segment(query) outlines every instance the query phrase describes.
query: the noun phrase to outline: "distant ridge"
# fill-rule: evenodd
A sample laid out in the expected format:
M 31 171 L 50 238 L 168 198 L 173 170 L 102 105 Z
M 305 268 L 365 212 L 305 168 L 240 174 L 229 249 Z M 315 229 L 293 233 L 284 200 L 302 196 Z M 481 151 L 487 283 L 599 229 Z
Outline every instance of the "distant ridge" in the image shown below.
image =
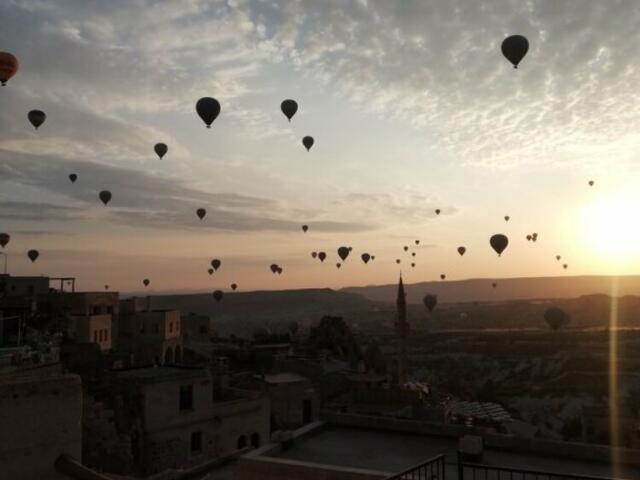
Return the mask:
M 640 295 L 640 276 L 580 276 L 511 278 L 497 279 L 470 279 L 454 281 L 442 281 L 422 282 L 410 284 L 404 283 L 408 303 L 421 303 L 425 293 L 437 294 L 439 302 L 453 303 L 464 302 L 565 298 L 574 298 L 586 295 L 599 294 L 611 295 L 614 278 L 617 282 L 616 296 Z M 386 302 L 393 302 L 397 293 L 397 283 L 392 284 L 344 288 L 340 291 L 358 294 L 373 301 Z M 496 288 L 491 287 L 493 282 L 498 283 Z

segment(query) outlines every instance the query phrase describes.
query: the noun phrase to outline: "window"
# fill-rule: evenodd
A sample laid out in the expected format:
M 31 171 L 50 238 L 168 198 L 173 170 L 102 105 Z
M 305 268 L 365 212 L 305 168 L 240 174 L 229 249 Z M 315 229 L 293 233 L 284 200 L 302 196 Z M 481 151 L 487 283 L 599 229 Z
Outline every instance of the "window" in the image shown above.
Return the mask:
M 193 386 L 191 385 L 180 386 L 179 409 L 181 411 L 186 411 L 193 410 Z
M 202 432 L 198 431 L 199 432 L 192 432 L 191 437 L 191 452 L 193 453 L 197 453 L 202 451 Z

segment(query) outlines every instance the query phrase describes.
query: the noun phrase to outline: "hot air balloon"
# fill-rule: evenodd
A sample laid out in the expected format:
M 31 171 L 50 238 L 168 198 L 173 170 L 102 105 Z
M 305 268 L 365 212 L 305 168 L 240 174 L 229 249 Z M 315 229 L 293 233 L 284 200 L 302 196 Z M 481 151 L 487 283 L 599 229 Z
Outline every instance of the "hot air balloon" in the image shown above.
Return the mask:
M 305 232 L 307 232 L 309 227 L 307 226 L 309 225 L 302 225 L 302 228 L 303 232 L 307 233 Z
M 10 53 L 6 52 L 0 52 L 0 82 L 4 87 L 9 79 L 14 76 L 20 66 L 16 57 Z
M 29 250 L 27 253 L 28 258 L 34 263 L 39 256 L 39 254 L 38 250 L 31 249 L 33 250 Z
M 441 211 L 440 209 L 436 209 L 435 211 L 436 215 L 438 215 L 442 212 Z
M 415 263 L 411 263 L 411 266 L 412 268 L 415 267 L 416 264 Z
M 371 257 L 370 256 L 368 253 L 363 253 L 361 256 L 362 261 L 366 264 L 368 263 Z
M 315 259 L 317 256 L 317 252 L 313 251 L 314 252 L 311 252 L 312 259 L 313 258 Z
M 532 237 L 531 235 L 527 235 L 526 238 L 528 241 L 531 241 Z
M 147 278 L 146 277 L 143 281 L 144 286 L 146 287 L 150 284 L 150 280 Z
M 375 260 L 375 256 L 372 255 L 371 258 L 372 261 Z
M 414 257 L 416 256 L 416 252 L 412 252 L 411 256 L 412 254 L 412 257 Z
M 211 266 L 213 267 L 214 271 L 216 271 L 220 268 L 221 264 L 221 260 L 217 259 L 213 259 L 211 262 Z
M 305 136 L 302 140 L 302 142 L 305 148 L 306 148 L 308 152 L 313 145 L 314 143 L 314 141 L 313 137 L 309 136 Z
M 270 265 L 270 269 L 275 275 L 278 272 L 279 268 L 277 264 L 272 264 Z
M 419 239 L 416 239 L 415 242 L 416 245 L 419 245 L 420 241 Z
M 405 252 L 408 251 L 409 247 L 408 246 L 404 246 L 403 248 Z
M 552 330 L 556 331 L 557 330 L 570 322 L 570 317 L 565 311 L 558 307 L 550 307 L 545 311 L 544 316 L 545 320 Z
M 324 252 L 320 252 L 318 253 L 318 257 L 322 263 L 323 261 L 324 263 L 324 261 L 326 257 L 326 253 Z
M 513 35 L 504 39 L 501 49 L 504 56 L 513 64 L 514 68 L 517 68 L 520 62 L 526 54 L 529 48 L 529 42 L 524 36 L 518 35 Z
M 341 263 L 339 262 L 335 264 L 337 265 L 336 266 L 338 269 L 341 268 Z
M 223 296 L 223 292 L 220 290 L 215 290 L 212 295 L 216 302 L 220 302 L 222 300 Z
M 196 104 L 196 112 L 204 122 L 209 129 L 212 123 L 218 116 L 220 112 L 221 108 L 220 103 L 214 98 L 208 97 L 200 98 Z
M 435 295 L 430 294 L 426 294 L 423 299 L 423 302 L 426 307 L 429 311 L 430 313 L 436 307 L 437 303 L 437 296 Z
M 441 280 L 445 280 L 446 276 L 445 274 L 441 274 L 440 276 Z
M 563 264 L 563 269 L 567 269 L 568 268 L 568 264 Z
M 504 219 L 507 223 L 510 219 L 510 216 L 506 215 L 508 216 L 504 216 Z
M 168 149 L 167 145 L 163 143 L 158 143 L 154 145 L 154 150 L 160 159 L 162 159 L 165 154 L 167 153 Z
M 396 263 L 399 264 L 401 263 L 401 260 L 400 259 L 396 259 Z
M 497 283 L 495 282 L 493 282 L 492 285 L 493 288 L 496 288 L 497 287 Z
M 505 250 L 508 245 L 508 239 L 506 235 L 500 234 L 494 234 L 490 239 L 490 245 L 496 252 L 500 256 L 503 251 Z
M 32 110 L 28 112 L 28 119 L 30 123 L 34 126 L 36 130 L 44 123 L 46 119 L 46 115 L 43 111 L 39 110 Z
M 231 288 L 234 292 L 237 288 L 237 284 L 236 283 L 232 283 L 231 286 Z
M 556 259 L 557 261 L 561 260 L 561 256 L 560 255 L 556 255 Z
M 70 178 L 71 183 L 75 183 L 75 182 L 77 179 L 77 175 L 73 173 L 68 176 L 69 180 Z
M 350 252 L 350 250 L 348 247 L 342 246 L 340 247 L 339 247 L 337 251 L 338 255 L 342 260 L 343 261 L 345 261 L 348 256 Z
M 298 110 L 298 106 L 297 102 L 291 99 L 285 99 L 281 104 L 281 110 L 288 120 L 290 122 L 292 118 Z
M 109 285 L 105 284 L 104 287 L 105 290 L 108 290 L 109 289 Z
M 100 192 L 99 193 L 99 197 L 103 204 L 106 205 L 109 203 L 112 197 L 112 195 L 110 191 L 104 190 Z
M 593 186 L 594 185 L 594 181 L 592 180 L 591 180 L 588 182 L 589 186 Z
M 0 233 L 0 246 L 3 248 L 9 243 L 10 239 L 10 235 L 7 233 Z
M 196 213 L 199 219 L 202 220 L 206 215 L 206 209 L 202 208 L 198 208 L 196 211 Z
M 467 249 L 463 246 L 461 246 L 457 248 L 457 252 L 462 256 L 465 254 L 466 250 Z
M 212 275 L 214 273 L 214 269 L 213 268 L 209 268 L 208 271 L 209 275 Z

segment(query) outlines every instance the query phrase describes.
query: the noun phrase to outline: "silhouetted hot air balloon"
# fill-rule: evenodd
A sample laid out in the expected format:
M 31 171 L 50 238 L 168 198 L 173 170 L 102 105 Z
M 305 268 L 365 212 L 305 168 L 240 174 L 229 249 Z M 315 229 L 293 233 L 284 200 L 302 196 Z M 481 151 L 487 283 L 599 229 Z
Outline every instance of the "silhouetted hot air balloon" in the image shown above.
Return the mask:
M 112 197 L 112 195 L 110 191 L 104 190 L 100 192 L 99 193 L 99 197 L 103 204 L 106 205 L 109 203 Z
M 146 279 L 143 279 L 143 283 L 146 288 L 150 283 L 150 280 L 148 278 L 144 278 Z
M 220 268 L 221 264 L 221 260 L 217 259 L 213 259 L 211 262 L 211 266 L 213 267 L 214 271 L 216 271 Z
M 432 312 L 435 307 L 436 307 L 437 303 L 437 295 L 427 294 L 423 297 L 423 302 L 429 312 Z
M 109 285 L 105 284 L 104 287 L 105 290 L 108 290 L 109 289 Z
M 514 68 L 517 68 L 519 63 L 524 57 L 528 51 L 529 47 L 529 42 L 524 36 L 518 35 L 513 35 L 504 39 L 501 49 L 504 56 L 513 64 Z
M 307 233 L 305 232 L 307 232 L 309 227 L 307 226 L 309 225 L 302 225 L 302 228 L 303 232 Z
M 270 265 L 270 269 L 275 275 L 278 272 L 279 268 L 277 264 L 272 264 Z
M 594 185 L 594 181 L 592 180 L 591 180 L 588 182 L 589 186 L 593 186 Z
M 313 137 L 309 136 L 305 136 L 302 140 L 302 142 L 305 148 L 306 148 L 308 152 L 313 145 L 314 143 L 314 141 Z
M 399 264 L 401 263 L 401 260 L 400 259 L 396 259 L 396 263 Z
M 348 247 L 342 246 L 340 247 L 339 247 L 337 251 L 338 255 L 342 260 L 343 261 L 345 261 L 348 256 L 350 252 L 350 250 Z
M 561 260 L 561 256 L 560 255 L 556 255 L 556 259 L 557 261 Z
M 19 65 L 17 58 L 9 52 L 0 52 L 0 82 L 4 87 L 7 81 L 18 71 Z
M 408 246 L 404 246 L 403 248 L 405 252 L 408 251 L 409 247 Z
M 375 256 L 372 255 L 371 258 L 372 261 L 375 260 Z
M 419 239 L 416 239 L 415 242 L 416 245 L 419 245 L 420 241 Z
M 445 274 L 441 274 L 440 276 L 441 280 L 445 280 L 446 276 Z
M 440 209 L 436 209 L 435 211 L 436 215 L 438 215 L 442 212 L 441 211 Z
M 206 215 L 206 209 L 202 208 L 198 208 L 196 211 L 196 213 L 199 219 L 202 220 Z
M 167 145 L 163 143 L 158 143 L 154 145 L 154 150 L 160 159 L 162 159 L 165 154 L 167 153 L 168 149 Z
M 319 258 L 321 262 L 325 262 L 324 261 L 326 257 L 326 253 L 321 251 L 321 252 L 318 253 L 318 258 Z
M 73 173 L 68 176 L 69 180 L 70 178 L 71 183 L 75 183 L 75 182 L 77 179 L 77 174 L 75 174 Z
M 10 239 L 10 235 L 7 233 L 0 233 L 0 246 L 3 248 L 9 243 Z
M 232 283 L 231 286 L 231 288 L 234 292 L 237 288 L 237 284 L 236 283 Z
M 467 249 L 463 246 L 461 246 L 457 248 L 457 252 L 462 256 L 465 254 L 466 250 Z
M 415 263 L 411 263 L 411 267 L 414 268 L 416 264 Z
M 504 216 L 504 219 L 507 223 L 510 219 L 510 216 L 506 215 L 508 216 Z
M 196 104 L 196 112 L 204 122 L 209 129 L 212 123 L 218 116 L 220 112 L 221 108 L 220 103 L 214 98 L 208 97 L 200 98 Z
M 339 262 L 335 264 L 337 265 L 336 266 L 338 269 L 341 268 L 341 263 Z
M 508 244 L 508 239 L 506 235 L 500 234 L 494 234 L 490 239 L 490 245 L 496 252 L 500 256 L 503 251 L 507 248 Z
M 544 316 L 545 321 L 549 325 L 551 329 L 555 331 L 562 327 L 570 322 L 570 317 L 565 311 L 558 307 L 550 307 L 545 311 Z
M 366 264 L 368 263 L 371 257 L 370 256 L 368 253 L 363 253 L 361 256 L 362 261 Z
M 39 256 L 39 254 L 38 250 L 32 249 L 27 252 L 27 254 L 28 258 L 33 262 L 35 262 Z
M 411 254 L 413 258 L 414 257 L 416 256 L 416 252 L 412 252 Z
M 214 273 L 214 269 L 213 268 L 209 268 L 208 271 L 209 275 L 212 275 Z
M 568 268 L 568 264 L 563 264 L 563 269 L 567 269 Z
M 313 258 L 315 259 L 317 256 L 317 252 L 313 251 L 314 252 L 311 252 L 312 259 Z
M 36 130 L 44 123 L 46 119 L 46 115 L 43 111 L 39 110 L 32 110 L 28 112 L 28 119 L 30 123 L 34 126 Z
M 292 118 L 298 110 L 298 105 L 296 101 L 291 99 L 285 99 L 281 104 L 281 110 L 288 120 L 290 122 Z
M 497 283 L 495 282 L 493 282 L 492 285 L 493 288 L 496 288 L 497 287 Z
M 527 235 L 526 237 L 527 241 L 531 241 L 532 237 L 531 235 Z
M 220 290 L 215 290 L 212 295 L 216 302 L 220 302 L 222 300 L 223 296 L 223 292 Z

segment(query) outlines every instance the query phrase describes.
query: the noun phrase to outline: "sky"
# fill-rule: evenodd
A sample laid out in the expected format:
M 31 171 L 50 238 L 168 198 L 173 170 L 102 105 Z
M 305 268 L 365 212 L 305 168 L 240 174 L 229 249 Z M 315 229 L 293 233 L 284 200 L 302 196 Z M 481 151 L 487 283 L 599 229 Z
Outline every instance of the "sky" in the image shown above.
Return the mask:
M 640 3 L 633 1 L 468 1 L 464 0 L 342 1 L 176 1 L 6 0 L 0 3 L 0 49 L 18 57 L 21 69 L 0 91 L 0 231 L 12 235 L 5 250 L 9 272 L 16 275 L 76 276 L 79 289 L 141 291 L 143 278 L 151 280 L 147 292 L 225 289 L 235 282 L 241 290 L 347 286 L 396 282 L 400 269 L 407 282 L 446 279 L 638 273 L 640 265 L 639 184 L 640 111 L 637 89 L 640 79 Z M 502 40 L 513 33 L 527 36 L 531 48 L 517 70 L 500 54 Z M 218 98 L 222 109 L 210 130 L 194 112 L 197 99 L 207 96 Z M 489 238 L 495 233 L 506 233 L 511 243 L 500 258 L 490 249 Z M 36 132 L 26 118 L 30 109 L 45 110 L 48 120 Z M 281 101 L 294 98 L 300 107 L 290 124 L 280 110 Z M 337 247 L 353 247 L 349 257 L 338 270 Z M 170 150 L 161 161 L 152 150 L 155 143 L 164 141 Z M 105 207 L 98 199 L 98 191 L 111 190 L 114 199 Z M 207 271 L 212 258 L 223 261 L 220 270 L 210 276 Z M 314 136 L 315 145 L 307 152 L 300 141 L 304 135 Z M 328 253 L 324 264 L 310 257 L 313 250 Z M 30 248 L 41 252 L 34 264 L 25 255 Z M 268 267 L 275 262 L 283 268 L 283 275 L 273 275 Z M 364 251 L 377 258 L 365 265 L 359 258 Z M 194 213 L 201 206 L 208 211 L 202 222 Z M 67 179 L 70 172 L 79 175 L 74 185 Z M 463 258 L 456 251 L 458 245 L 467 247 Z M 536 244 L 524 237 L 538 232 Z

